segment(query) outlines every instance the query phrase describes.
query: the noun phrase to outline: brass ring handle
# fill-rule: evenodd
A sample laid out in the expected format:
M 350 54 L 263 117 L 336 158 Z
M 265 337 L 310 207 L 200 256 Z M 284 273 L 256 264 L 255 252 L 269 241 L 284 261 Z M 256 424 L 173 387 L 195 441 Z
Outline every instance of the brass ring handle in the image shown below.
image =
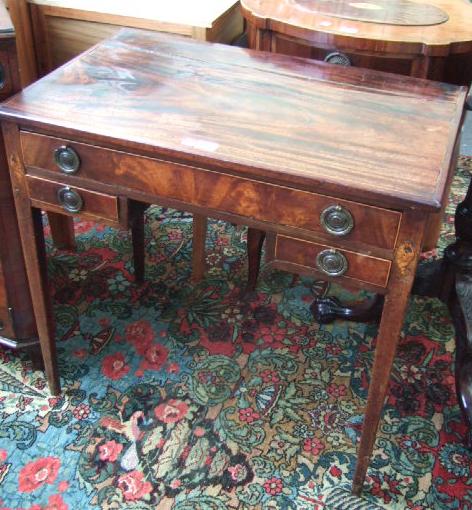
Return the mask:
M 320 221 L 324 230 L 330 234 L 337 236 L 344 236 L 350 233 L 354 227 L 354 220 L 352 215 L 348 209 L 339 205 L 332 205 L 323 210 L 320 216 Z
M 59 168 L 63 173 L 70 174 L 74 174 L 79 170 L 81 162 L 78 154 L 72 147 L 66 146 L 62 146 L 54 150 L 54 158 L 55 162 Z
M 332 249 L 327 249 L 318 253 L 316 260 L 316 265 L 319 271 L 329 276 L 334 277 L 341 276 L 347 272 L 348 268 L 348 262 L 345 256 L 340 252 L 336 250 Z
M 347 67 L 352 66 L 352 62 L 350 58 L 345 54 L 341 52 L 335 51 L 334 51 L 325 56 L 324 61 L 325 62 L 336 65 L 339 65 Z
M 58 200 L 60 204 L 61 204 L 65 211 L 72 213 L 76 213 L 80 212 L 83 207 L 84 203 L 82 197 L 77 192 L 73 190 L 69 187 L 63 187 L 58 190 L 57 195 Z

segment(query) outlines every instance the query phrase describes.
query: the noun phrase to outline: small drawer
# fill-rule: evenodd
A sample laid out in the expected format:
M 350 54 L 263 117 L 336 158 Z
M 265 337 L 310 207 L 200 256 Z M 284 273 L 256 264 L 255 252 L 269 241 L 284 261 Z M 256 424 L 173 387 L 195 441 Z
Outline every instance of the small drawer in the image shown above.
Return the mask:
M 371 284 L 380 287 L 387 287 L 391 264 L 389 260 L 382 259 L 342 249 L 335 249 L 329 246 L 289 237 L 278 234 L 275 241 L 275 248 L 274 257 L 275 261 L 287 262 L 315 270 L 319 273 L 331 278 L 344 277 Z
M 278 225 L 284 225 L 316 233 L 328 239 L 343 238 L 347 242 L 360 243 L 388 250 L 394 249 L 401 217 L 399 212 L 252 179 L 146 157 L 139 156 L 81 143 L 28 132 L 21 132 L 21 142 L 26 172 L 33 176 L 38 169 L 63 174 L 73 174 L 92 181 L 111 183 L 155 196 L 201 207 L 208 211 L 221 211 Z
M 84 218 L 88 218 L 96 220 L 103 220 L 108 223 L 114 225 L 126 224 L 126 218 L 120 215 L 119 201 L 117 197 L 80 188 L 73 186 L 68 186 L 63 183 L 31 176 L 27 176 L 28 192 L 33 205 L 42 209 L 68 215 L 79 215 Z

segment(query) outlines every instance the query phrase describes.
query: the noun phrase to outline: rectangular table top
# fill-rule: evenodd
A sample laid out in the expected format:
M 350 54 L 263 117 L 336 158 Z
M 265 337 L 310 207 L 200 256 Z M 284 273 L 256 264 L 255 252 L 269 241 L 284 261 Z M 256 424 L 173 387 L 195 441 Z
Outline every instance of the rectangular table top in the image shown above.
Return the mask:
M 444 197 L 453 150 L 461 121 L 466 92 L 465 88 L 361 69 L 345 68 L 322 63 L 131 29 L 125 29 L 32 85 L 0 107 L 0 118 L 18 121 L 26 129 L 36 129 L 118 149 L 175 160 L 315 191 L 392 207 L 416 207 L 431 210 L 439 209 Z

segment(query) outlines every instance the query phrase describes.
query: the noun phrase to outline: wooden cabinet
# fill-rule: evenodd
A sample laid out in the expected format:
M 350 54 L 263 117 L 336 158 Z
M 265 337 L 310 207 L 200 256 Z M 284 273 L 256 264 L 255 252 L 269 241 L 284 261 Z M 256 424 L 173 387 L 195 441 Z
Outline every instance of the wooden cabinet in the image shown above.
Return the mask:
M 460 84 L 470 84 L 472 77 L 472 6 L 468 0 L 426 0 L 419 2 L 400 0 L 371 0 L 367 2 L 351 2 L 347 0 L 241 0 L 243 15 L 247 21 L 249 46 L 253 48 L 337 63 Z
M 240 12 L 239 2 L 235 0 L 212 0 L 205 2 L 196 2 L 192 0 L 180 0 L 172 2 L 150 2 L 146 0 L 137 0 L 133 2 L 118 2 L 110 0 L 92 2 L 88 0 L 29 0 L 34 38 L 36 49 L 38 69 L 41 75 L 63 64 L 103 39 L 112 35 L 123 26 L 172 33 L 212 42 L 231 43 L 243 33 L 243 19 Z
M 0 345 L 5 345 L 11 347 L 25 347 L 37 343 L 35 325 L 20 240 L 6 156 L 2 137 L 0 137 Z M 15 92 L 19 91 L 20 87 L 14 29 L 4 5 L 0 2 L 0 100 L 4 100 Z

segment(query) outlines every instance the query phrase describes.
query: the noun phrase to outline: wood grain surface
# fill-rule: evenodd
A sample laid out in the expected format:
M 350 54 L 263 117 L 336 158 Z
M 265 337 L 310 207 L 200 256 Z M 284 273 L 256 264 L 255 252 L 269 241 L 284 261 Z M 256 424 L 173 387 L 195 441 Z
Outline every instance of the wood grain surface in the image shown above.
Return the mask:
M 368 283 L 382 287 L 387 286 L 391 262 L 386 260 L 381 259 L 345 250 L 337 250 L 345 256 L 348 262 L 348 269 L 344 276 L 332 278 L 333 281 L 339 280 L 354 279 L 364 283 Z M 316 256 L 323 250 L 329 249 L 330 246 L 323 245 L 285 236 L 279 235 L 276 237 L 275 252 L 274 256 L 276 260 L 289 262 L 317 270 L 316 261 Z M 318 271 L 317 275 L 326 279 L 326 275 Z
M 346 19 L 386 24 L 412 26 L 423 26 L 440 24 L 448 20 L 448 16 L 446 12 L 438 7 L 427 2 L 423 2 L 419 3 L 408 0 L 368 0 L 364 2 L 351 0 L 288 0 L 297 9 L 310 13 L 314 13 Z
M 343 239 L 352 242 L 359 242 L 390 250 L 394 248 L 401 215 L 395 211 L 363 205 L 340 199 L 258 181 L 149 158 L 135 156 L 122 152 L 109 150 L 68 140 L 22 132 L 20 136 L 26 170 L 35 173 L 41 168 L 55 174 L 52 178 L 73 184 L 69 178 L 60 172 L 54 160 L 54 151 L 61 146 L 71 147 L 78 154 L 81 164 L 74 178 L 115 184 L 118 190 L 122 187 L 152 194 L 157 197 L 174 199 L 185 203 L 208 208 L 214 211 L 222 210 L 243 216 L 248 213 L 257 220 L 295 227 L 320 233 L 326 233 L 320 222 L 320 215 L 325 208 L 336 205 L 342 206 L 349 211 L 353 218 L 355 228 Z
M 219 45 L 211 45 L 173 36 L 126 29 L 44 78 L 1 106 L 1 118 L 16 119 L 24 126 L 49 127 L 112 147 L 118 140 L 125 140 L 129 150 L 139 150 L 233 172 L 300 186 L 323 193 L 335 192 L 348 198 L 367 199 L 375 204 L 406 205 L 434 210 L 440 207 L 447 179 L 449 162 L 461 118 L 466 89 L 364 70 L 354 70 Z

